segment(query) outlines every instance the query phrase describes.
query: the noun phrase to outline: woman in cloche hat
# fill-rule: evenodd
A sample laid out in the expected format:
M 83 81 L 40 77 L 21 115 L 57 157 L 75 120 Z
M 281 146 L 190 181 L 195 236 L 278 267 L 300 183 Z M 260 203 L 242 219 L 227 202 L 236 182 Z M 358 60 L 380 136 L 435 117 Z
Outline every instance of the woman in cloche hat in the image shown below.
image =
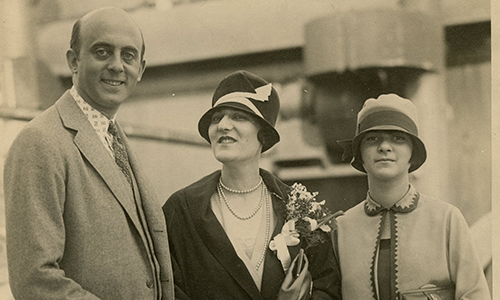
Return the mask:
M 269 172 L 259 168 L 261 153 L 268 150 L 281 139 L 275 127 L 280 105 L 278 95 L 272 84 L 247 71 L 239 71 L 229 75 L 220 82 L 213 96 L 212 107 L 199 119 L 198 130 L 201 136 L 210 143 L 215 157 L 223 165 L 221 169 L 178 191 L 169 198 L 163 208 L 167 224 L 176 288 L 176 298 L 205 299 L 308 299 L 312 289 L 312 299 L 340 299 L 338 268 L 335 264 L 331 243 L 325 243 L 311 248 L 303 264 L 308 265 L 295 280 L 295 285 L 285 291 L 282 285 L 286 275 L 278 257 L 269 249 L 269 243 L 281 230 L 285 221 L 285 206 L 283 200 L 290 188 Z
M 469 229 L 460 211 L 449 203 L 436 200 L 419 193 L 409 180 L 409 174 L 419 168 L 426 161 L 426 149 L 418 134 L 418 124 L 416 107 L 411 101 L 394 94 L 386 94 L 374 99 L 368 99 L 358 114 L 356 133 L 352 140 L 339 142 L 346 150 L 345 155 L 351 158 L 351 165 L 356 169 L 367 174 L 369 190 L 366 199 L 337 219 L 338 229 L 338 247 L 342 277 L 342 293 L 344 299 L 376 299 L 380 300 L 409 299 L 491 299 L 485 278 L 469 236 Z

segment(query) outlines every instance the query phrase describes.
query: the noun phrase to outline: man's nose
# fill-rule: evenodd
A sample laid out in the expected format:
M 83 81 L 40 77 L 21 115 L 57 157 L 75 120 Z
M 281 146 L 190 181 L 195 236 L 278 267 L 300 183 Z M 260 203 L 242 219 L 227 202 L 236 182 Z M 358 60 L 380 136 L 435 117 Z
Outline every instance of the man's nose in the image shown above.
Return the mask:
M 109 62 L 108 67 L 111 71 L 118 73 L 123 72 L 124 68 L 122 59 L 120 55 L 112 55 Z

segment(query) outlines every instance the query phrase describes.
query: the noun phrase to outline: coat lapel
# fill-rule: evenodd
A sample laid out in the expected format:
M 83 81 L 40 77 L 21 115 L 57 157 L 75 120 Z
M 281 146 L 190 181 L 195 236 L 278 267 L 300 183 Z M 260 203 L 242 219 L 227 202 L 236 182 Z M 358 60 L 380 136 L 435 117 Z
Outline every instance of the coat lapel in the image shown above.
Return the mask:
M 135 205 L 132 194 L 130 191 L 130 186 L 114 161 L 102 144 L 94 130 L 68 91 L 55 104 L 64 126 L 69 129 L 76 131 L 74 139 L 75 144 L 82 154 L 89 162 L 99 174 L 127 213 L 138 230 L 142 232 L 139 221 L 135 212 Z
M 146 220 L 150 229 L 159 230 L 159 228 L 164 229 L 166 224 L 163 218 L 157 218 L 156 216 L 161 216 L 162 214 L 158 212 L 159 202 L 153 189 L 150 185 L 140 166 L 139 160 L 135 153 L 132 149 L 127 138 L 122 130 L 120 123 L 116 122 L 119 134 L 121 135 L 128 157 L 130 166 L 138 188 L 138 191 L 142 200 L 142 205 L 147 216 Z
M 263 283 L 260 292 L 257 288 L 250 274 L 241 260 L 236 253 L 227 235 L 210 207 L 210 198 L 212 194 L 216 192 L 216 186 L 220 176 L 220 171 L 217 171 L 207 177 L 207 181 L 202 181 L 203 183 L 196 187 L 195 196 L 192 201 L 188 202 L 189 209 L 192 213 L 195 226 L 201 237 L 213 255 L 234 279 L 253 299 L 276 298 L 276 285 L 280 286 L 284 278 L 284 273 L 281 268 L 281 265 L 272 252 L 268 249 L 264 266 Z M 272 195 L 273 207 L 277 217 L 277 223 L 273 233 L 273 237 L 280 232 L 284 222 L 284 205 L 280 198 L 282 198 L 287 187 L 284 183 L 278 182 L 274 176 L 261 169 L 261 175 Z
M 208 182 L 197 187 L 196 192 L 197 196 L 191 199 L 196 200 L 188 203 L 189 208 L 192 213 L 195 226 L 201 237 L 204 241 L 207 247 L 212 254 L 234 279 L 253 299 L 262 299 L 259 291 L 255 285 L 251 276 L 247 270 L 244 264 L 237 255 L 228 237 L 210 207 L 210 197 L 216 191 L 216 187 L 220 174 L 220 170 L 207 177 Z
M 144 174 L 139 162 L 139 159 L 131 147 L 127 138 L 122 130 L 120 125 L 117 123 L 119 133 L 123 138 L 129 161 L 138 189 L 142 201 L 141 202 L 145 216 L 145 221 L 151 236 L 155 255 L 158 260 L 160 267 L 160 280 L 166 282 L 173 278 L 169 247 L 169 243 L 167 235 L 166 223 L 161 212 L 161 207 L 154 190 L 150 185 L 146 175 Z M 174 299 L 174 291 L 172 290 L 163 291 L 163 295 L 170 295 L 170 298 Z M 162 288 L 170 289 L 174 287 L 166 283 Z
M 275 298 L 277 293 L 278 293 L 285 276 L 281 263 L 274 252 L 269 249 L 268 246 L 264 267 L 261 293 L 264 299 Z M 276 217 L 276 224 L 270 240 L 280 233 L 285 221 L 285 212 L 286 208 L 284 202 L 284 198 L 288 192 L 289 187 L 265 170 L 261 170 L 261 175 L 272 196 L 273 207 Z

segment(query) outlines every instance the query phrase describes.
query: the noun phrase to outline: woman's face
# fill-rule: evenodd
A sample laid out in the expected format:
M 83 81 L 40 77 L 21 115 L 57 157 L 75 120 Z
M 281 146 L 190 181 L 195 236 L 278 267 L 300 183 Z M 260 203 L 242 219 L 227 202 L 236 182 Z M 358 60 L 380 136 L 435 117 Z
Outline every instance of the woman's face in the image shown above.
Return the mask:
M 258 160 L 260 157 L 262 146 L 257 137 L 260 126 L 250 114 L 236 109 L 227 108 L 223 108 L 213 113 L 208 132 L 213 152 L 216 159 L 222 163 L 239 162 L 253 160 Z
M 413 143 L 410 135 L 400 131 L 371 131 L 364 134 L 360 144 L 360 151 L 363 165 L 369 176 L 381 179 L 385 179 L 389 180 L 395 178 L 400 178 L 400 176 L 408 176 L 413 147 Z

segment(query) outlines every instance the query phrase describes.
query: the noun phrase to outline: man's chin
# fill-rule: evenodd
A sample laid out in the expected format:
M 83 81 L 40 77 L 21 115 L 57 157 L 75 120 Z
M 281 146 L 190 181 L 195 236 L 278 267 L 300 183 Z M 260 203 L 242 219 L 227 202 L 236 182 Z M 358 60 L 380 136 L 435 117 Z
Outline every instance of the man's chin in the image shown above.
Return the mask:
M 119 92 L 121 93 L 103 93 L 101 98 L 103 102 L 108 104 L 112 106 L 118 106 L 125 102 L 129 95 L 129 93 Z

